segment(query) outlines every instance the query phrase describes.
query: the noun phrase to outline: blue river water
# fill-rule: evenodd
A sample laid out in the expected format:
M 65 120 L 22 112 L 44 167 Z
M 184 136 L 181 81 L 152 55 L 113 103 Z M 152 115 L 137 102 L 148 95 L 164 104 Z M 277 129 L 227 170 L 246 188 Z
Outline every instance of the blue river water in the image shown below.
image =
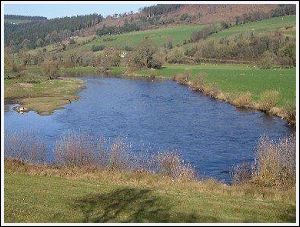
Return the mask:
M 247 161 L 253 161 L 255 149 L 261 136 L 266 135 L 275 140 L 289 135 L 293 130 L 280 118 L 268 116 L 262 112 L 239 110 L 231 105 L 209 98 L 186 87 L 179 85 L 172 81 L 129 80 L 117 78 L 85 77 L 81 79 L 86 80 L 86 88 L 79 92 L 80 99 L 71 103 L 47 116 L 42 116 L 32 111 L 22 114 L 13 111 L 11 107 L 4 113 L 5 133 L 30 130 L 36 132 L 47 143 L 50 151 L 58 139 L 68 131 L 76 131 L 106 138 L 112 139 L 120 137 L 130 144 L 134 152 L 142 154 L 144 152 L 151 153 L 169 151 L 176 151 L 181 154 L 182 158 L 193 166 L 200 175 L 230 182 L 230 172 L 234 165 Z

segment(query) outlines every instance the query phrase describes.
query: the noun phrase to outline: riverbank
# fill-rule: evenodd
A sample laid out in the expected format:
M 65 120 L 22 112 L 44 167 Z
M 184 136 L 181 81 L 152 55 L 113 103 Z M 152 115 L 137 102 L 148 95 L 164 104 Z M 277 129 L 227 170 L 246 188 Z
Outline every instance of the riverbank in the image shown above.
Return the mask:
M 60 78 L 51 80 L 41 75 L 38 71 L 34 71 L 34 69 L 27 69 L 23 74 L 23 75 L 10 78 L 4 80 L 4 98 L 5 104 L 12 103 L 16 103 L 21 105 L 29 111 L 32 110 L 42 115 L 46 115 L 50 114 L 55 110 L 61 108 L 65 105 L 77 99 L 78 99 L 77 92 L 84 87 L 83 81 L 75 78 Z
M 248 184 L 230 186 L 211 180 L 203 181 L 179 180 L 157 174 L 152 174 L 145 172 L 128 172 L 79 167 L 59 167 L 43 165 L 35 165 L 14 161 L 5 160 L 5 222 L 144 222 L 192 222 L 196 223 L 215 222 L 295 222 L 295 189 L 281 190 Z

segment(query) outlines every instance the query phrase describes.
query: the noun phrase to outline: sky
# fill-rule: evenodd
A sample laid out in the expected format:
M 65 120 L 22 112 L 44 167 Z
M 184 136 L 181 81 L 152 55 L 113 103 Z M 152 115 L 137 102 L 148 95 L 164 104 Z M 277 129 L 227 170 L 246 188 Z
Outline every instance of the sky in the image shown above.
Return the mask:
M 154 4 L 138 4 L 136 3 L 126 4 L 73 4 L 75 3 L 69 4 L 16 4 L 8 3 L 4 5 L 4 14 L 9 14 L 31 16 L 43 16 L 49 19 L 59 17 L 71 16 L 82 15 L 97 13 L 103 15 L 103 16 L 112 15 L 116 13 L 123 13 L 132 11 L 137 12 L 140 8 Z

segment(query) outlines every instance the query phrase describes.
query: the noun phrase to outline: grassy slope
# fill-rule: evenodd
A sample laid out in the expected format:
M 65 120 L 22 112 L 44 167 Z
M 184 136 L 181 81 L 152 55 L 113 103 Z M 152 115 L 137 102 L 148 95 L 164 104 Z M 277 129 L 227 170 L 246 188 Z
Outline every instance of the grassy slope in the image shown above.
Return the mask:
M 231 27 L 231 28 L 224 30 L 210 36 L 211 37 L 219 38 L 226 37 L 234 35 L 241 33 L 245 34 L 246 33 L 252 32 L 262 34 L 260 33 L 265 33 L 278 30 L 279 29 L 288 35 L 292 35 L 295 36 L 296 34 L 295 30 L 296 22 L 296 18 L 293 14 L 292 16 L 276 17 L 259 21 L 253 22 Z M 294 28 L 285 29 L 285 27 L 289 27 L 287 26 L 291 26 Z
M 276 90 L 280 93 L 278 106 L 283 106 L 288 103 L 294 105 L 296 100 L 296 79 L 295 75 L 296 73 L 295 69 L 272 69 L 264 70 L 244 65 L 204 64 L 200 65 L 167 65 L 159 70 L 141 70 L 135 74 L 140 75 L 152 75 L 169 79 L 175 75 L 180 73 L 189 72 L 193 75 L 192 79 L 195 79 L 199 74 L 206 75 L 205 80 L 207 83 L 214 84 L 222 91 L 230 94 L 235 95 L 248 91 L 252 93 L 254 100 L 259 100 L 263 92 L 267 90 Z M 121 72 L 122 68 L 113 68 L 113 74 L 117 74 Z
M 93 41 L 85 46 L 90 49 L 93 45 L 97 45 L 102 44 L 106 46 L 123 47 L 128 46 L 133 47 L 137 45 L 141 42 L 144 37 L 147 37 L 153 40 L 157 45 L 161 46 L 169 40 L 173 41 L 173 45 L 182 44 L 183 40 L 189 39 L 193 32 L 201 30 L 205 25 L 181 25 L 181 26 L 162 28 L 150 30 L 135 32 L 126 33 L 118 35 L 110 36 L 104 36 Z M 108 41 L 104 41 L 110 37 L 114 40 Z
M 5 222 L 295 222 L 295 203 L 294 192 L 289 191 L 282 192 L 271 189 L 260 189 L 244 186 L 227 186 L 212 181 L 200 182 L 173 181 L 169 178 L 156 175 L 151 175 L 144 173 L 125 173 L 101 171 L 90 173 L 86 170 L 72 169 L 63 170 L 55 169 L 39 169 L 27 167 L 26 171 L 20 171 L 12 172 L 5 166 L 5 218 Z
M 132 48 L 136 46 L 146 37 L 148 37 L 152 40 L 159 46 L 163 46 L 168 40 L 172 41 L 173 45 L 182 44 L 185 39 L 188 40 L 193 32 L 201 30 L 205 25 L 179 25 L 181 26 L 161 28 L 149 30 L 135 32 L 131 32 L 118 35 L 108 35 L 93 39 L 89 37 L 77 39 L 77 43 L 81 45 L 69 46 L 66 51 L 62 52 L 63 55 L 67 55 L 73 53 L 79 53 L 82 51 L 86 51 L 91 50 L 93 45 L 103 45 L 107 47 L 115 47 L 124 49 L 125 45 Z M 38 48 L 29 52 L 33 53 L 44 48 L 45 48 L 49 51 L 53 50 L 54 45 L 49 45 L 42 48 Z M 87 42 L 84 44 L 81 42 Z M 95 52 L 96 55 L 99 52 Z

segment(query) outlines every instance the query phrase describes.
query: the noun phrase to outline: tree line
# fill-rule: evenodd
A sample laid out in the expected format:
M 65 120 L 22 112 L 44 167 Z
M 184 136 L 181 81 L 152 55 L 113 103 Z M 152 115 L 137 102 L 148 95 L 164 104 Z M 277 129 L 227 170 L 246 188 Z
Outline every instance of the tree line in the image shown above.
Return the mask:
M 4 20 L 25 20 L 36 21 L 47 20 L 47 18 L 42 16 L 30 16 L 14 15 L 4 15 Z
M 71 36 L 77 35 L 80 30 L 85 28 L 90 27 L 98 23 L 103 20 L 102 15 L 96 14 L 90 14 L 92 15 L 77 16 L 58 18 L 47 20 L 39 21 L 35 21 L 28 23 L 20 24 L 16 25 L 5 23 L 5 31 L 4 36 L 5 45 L 8 46 L 9 45 L 14 47 L 16 51 L 22 48 L 30 48 L 30 49 L 47 45 L 52 43 L 59 42 Z

